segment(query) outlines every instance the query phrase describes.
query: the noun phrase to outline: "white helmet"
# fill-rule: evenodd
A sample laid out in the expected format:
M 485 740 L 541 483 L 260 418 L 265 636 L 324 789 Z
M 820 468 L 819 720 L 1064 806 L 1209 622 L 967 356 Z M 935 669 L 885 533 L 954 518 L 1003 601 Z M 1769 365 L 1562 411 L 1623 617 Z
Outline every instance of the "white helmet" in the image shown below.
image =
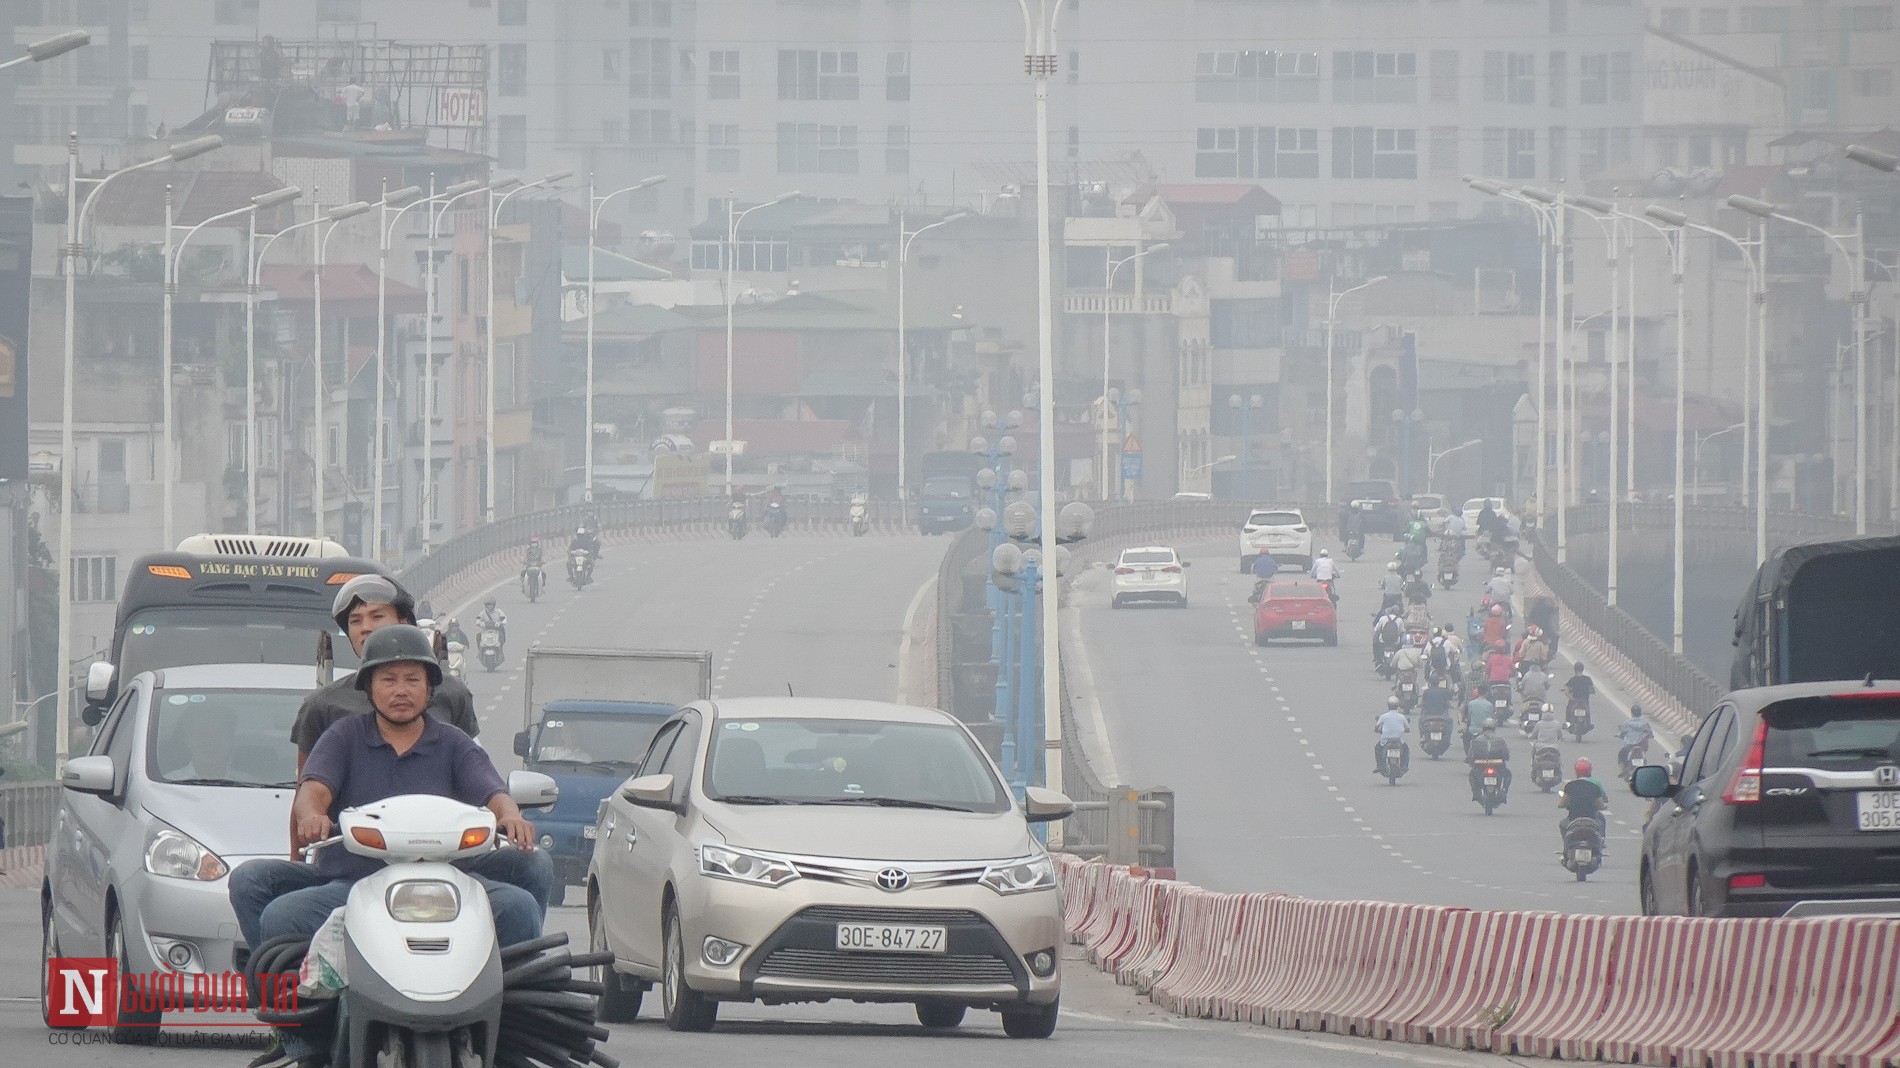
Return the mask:
M 1329 556 L 1328 550 L 1322 548 L 1319 552 L 1319 556 L 1323 558 Z
M 1397 562 L 1388 562 L 1387 566 L 1387 570 L 1391 572 L 1396 572 L 1399 570 L 1399 566 Z
M 1501 566 L 1494 568 L 1494 575 L 1501 577 L 1506 574 L 1506 569 Z

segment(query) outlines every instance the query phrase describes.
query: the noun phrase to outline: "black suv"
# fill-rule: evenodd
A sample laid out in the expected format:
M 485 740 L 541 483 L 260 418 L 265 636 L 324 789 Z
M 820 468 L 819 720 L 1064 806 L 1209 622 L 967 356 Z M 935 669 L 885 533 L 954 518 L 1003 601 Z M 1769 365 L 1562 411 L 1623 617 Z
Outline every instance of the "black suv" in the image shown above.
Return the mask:
M 1378 533 L 1395 535 L 1402 532 L 1413 516 L 1409 507 L 1402 507 L 1396 487 L 1391 480 L 1370 479 L 1348 482 L 1340 500 L 1336 504 L 1342 508 L 1357 503 L 1361 514 L 1361 529 L 1368 534 Z
M 1675 780 L 1660 764 L 1637 768 L 1631 782 L 1632 793 L 1658 802 L 1644 830 L 1640 880 L 1643 913 L 1754 917 L 1850 914 L 1900 916 L 1900 682 L 1834 683 L 1773 686 L 1733 692 L 1701 722 Z

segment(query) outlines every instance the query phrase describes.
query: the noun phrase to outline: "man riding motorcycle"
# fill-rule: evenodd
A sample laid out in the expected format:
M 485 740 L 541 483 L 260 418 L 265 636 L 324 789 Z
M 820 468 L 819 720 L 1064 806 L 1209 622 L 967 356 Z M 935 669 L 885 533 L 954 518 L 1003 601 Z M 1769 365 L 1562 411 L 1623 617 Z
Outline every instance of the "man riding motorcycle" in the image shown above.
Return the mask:
M 1465 704 L 1462 716 L 1461 733 L 1467 753 L 1473 740 L 1481 730 L 1483 725 L 1491 720 L 1495 707 L 1481 689 L 1474 689 L 1469 700 Z
M 1410 727 L 1410 720 L 1401 709 L 1398 697 L 1389 697 L 1385 711 L 1375 721 L 1375 731 L 1380 737 L 1374 748 L 1374 774 L 1383 774 L 1381 754 L 1388 743 L 1397 742 L 1401 751 L 1401 775 L 1409 768 L 1409 748 L 1404 739 Z
M 497 629 L 505 645 L 507 619 L 504 611 L 500 610 L 495 599 L 491 597 L 484 601 L 483 609 L 476 618 L 478 629 Z
M 1653 728 L 1644 715 L 1640 705 L 1632 704 L 1629 718 L 1618 727 L 1617 735 L 1620 746 L 1618 760 L 1620 773 L 1627 777 L 1635 757 L 1646 751 L 1653 734 Z
M 1487 721 L 1482 726 L 1477 737 L 1472 740 L 1468 759 L 1471 764 L 1469 779 L 1473 802 L 1480 801 L 1480 788 L 1484 780 L 1486 766 L 1496 767 L 1506 801 L 1512 780 L 1512 774 L 1509 764 L 1510 757 L 1508 743 L 1496 733 L 1496 725 Z
M 332 836 L 341 811 L 401 794 L 433 794 L 488 808 L 521 857 L 537 858 L 551 884 L 552 870 L 545 854 L 535 852 L 535 829 L 507 793 L 505 782 L 485 753 L 470 738 L 430 717 L 424 711 L 443 677 L 426 632 L 409 624 L 381 627 L 367 642 L 354 685 L 366 695 L 374 711 L 342 721 L 322 735 L 301 774 L 292 812 L 292 851 Z M 334 910 L 346 904 L 352 884 L 381 867 L 380 862 L 331 845 L 320 852 L 306 884 L 263 900 L 241 889 L 238 875 L 256 865 L 272 869 L 285 861 L 251 860 L 233 873 L 230 894 L 241 930 L 254 948 L 278 936 L 313 936 Z M 485 886 L 501 946 L 539 938 L 546 906 L 518 877 L 523 870 L 508 850 L 455 863 Z M 280 1029 L 281 1056 L 264 1055 L 256 1064 L 308 1066 L 324 1062 L 329 1041 L 314 1027 Z
M 544 566 L 544 549 L 538 536 L 531 536 L 527 545 L 524 555 L 524 568 L 538 568 Z
M 598 535 L 593 528 L 585 525 L 578 528 L 568 547 L 570 552 L 576 549 L 582 549 L 587 551 L 593 560 L 598 561 L 601 556 L 601 547 Z
M 1573 769 L 1576 777 L 1565 784 L 1559 795 L 1558 804 L 1566 813 L 1559 823 L 1560 837 L 1572 819 L 1591 818 L 1597 822 L 1601 836 L 1607 841 L 1607 811 L 1609 807 L 1607 792 L 1592 774 L 1592 763 L 1586 758 L 1578 758 Z
M 1486 582 L 1485 593 L 1493 605 L 1506 606 L 1510 604 L 1514 591 L 1514 584 L 1507 571 L 1502 567 L 1495 567 L 1492 577 Z
M 1447 519 L 1441 541 L 1441 553 L 1448 553 L 1451 560 L 1456 561 L 1461 559 L 1465 552 L 1465 541 L 1468 536 L 1468 528 L 1461 512 L 1453 512 Z
M 1419 702 L 1421 720 L 1439 718 L 1449 722 L 1453 693 L 1450 687 L 1441 680 L 1435 678 L 1421 693 Z
M 1528 665 L 1533 664 L 1546 669 L 1550 658 L 1549 645 L 1544 639 L 1541 629 L 1537 625 L 1533 624 L 1527 627 L 1525 635 L 1518 643 L 1513 654 L 1520 664 Z
M 1401 618 L 1394 613 L 1386 612 L 1380 615 L 1374 624 L 1372 642 L 1375 669 L 1383 673 L 1389 671 L 1391 656 L 1404 640 L 1404 632 Z
M 1329 582 L 1335 580 L 1338 575 L 1338 568 L 1336 562 L 1330 556 L 1328 550 L 1321 548 L 1318 552 L 1310 567 L 1310 572 L 1313 578 L 1322 582 Z
M 1502 644 L 1508 639 L 1509 625 L 1502 604 L 1492 604 L 1484 615 L 1480 636 L 1481 644 L 1487 647 Z
M 1404 607 L 1404 580 L 1397 561 L 1387 562 L 1386 571 L 1380 582 L 1381 602 L 1380 613 L 1391 611 L 1397 612 Z
M 1273 575 L 1278 572 L 1280 566 L 1267 547 L 1262 547 L 1256 556 L 1250 563 L 1249 567 L 1256 580 L 1249 602 L 1257 604 L 1262 598 L 1265 590 Z
M 1593 680 L 1585 673 L 1586 669 L 1583 662 L 1575 662 L 1573 675 L 1562 686 L 1569 698 L 1568 708 L 1588 712 L 1595 687 Z

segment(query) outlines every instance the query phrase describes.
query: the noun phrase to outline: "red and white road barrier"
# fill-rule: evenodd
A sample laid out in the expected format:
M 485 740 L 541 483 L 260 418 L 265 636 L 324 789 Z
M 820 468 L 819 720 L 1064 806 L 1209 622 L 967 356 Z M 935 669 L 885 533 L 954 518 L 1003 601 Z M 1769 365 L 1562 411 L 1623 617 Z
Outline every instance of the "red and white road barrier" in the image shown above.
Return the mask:
M 1900 1063 L 1900 923 L 1878 919 L 1732 920 L 1495 912 L 1381 902 L 1318 901 L 1277 894 L 1220 894 L 1132 869 L 1058 855 L 1070 940 L 1086 947 L 1092 963 L 1179 1015 L 1523 1055 L 1688 1068 L 1892 1068 Z

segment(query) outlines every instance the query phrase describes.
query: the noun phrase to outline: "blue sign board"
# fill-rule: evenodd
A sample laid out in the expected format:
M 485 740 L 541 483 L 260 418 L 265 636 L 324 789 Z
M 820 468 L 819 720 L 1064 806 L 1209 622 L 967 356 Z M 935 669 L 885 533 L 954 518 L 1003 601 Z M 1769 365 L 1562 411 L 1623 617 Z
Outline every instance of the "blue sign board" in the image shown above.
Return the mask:
M 1142 464 L 1143 454 L 1137 453 L 1123 453 L 1121 457 L 1121 478 L 1125 481 L 1131 481 L 1140 480 L 1142 476 Z

